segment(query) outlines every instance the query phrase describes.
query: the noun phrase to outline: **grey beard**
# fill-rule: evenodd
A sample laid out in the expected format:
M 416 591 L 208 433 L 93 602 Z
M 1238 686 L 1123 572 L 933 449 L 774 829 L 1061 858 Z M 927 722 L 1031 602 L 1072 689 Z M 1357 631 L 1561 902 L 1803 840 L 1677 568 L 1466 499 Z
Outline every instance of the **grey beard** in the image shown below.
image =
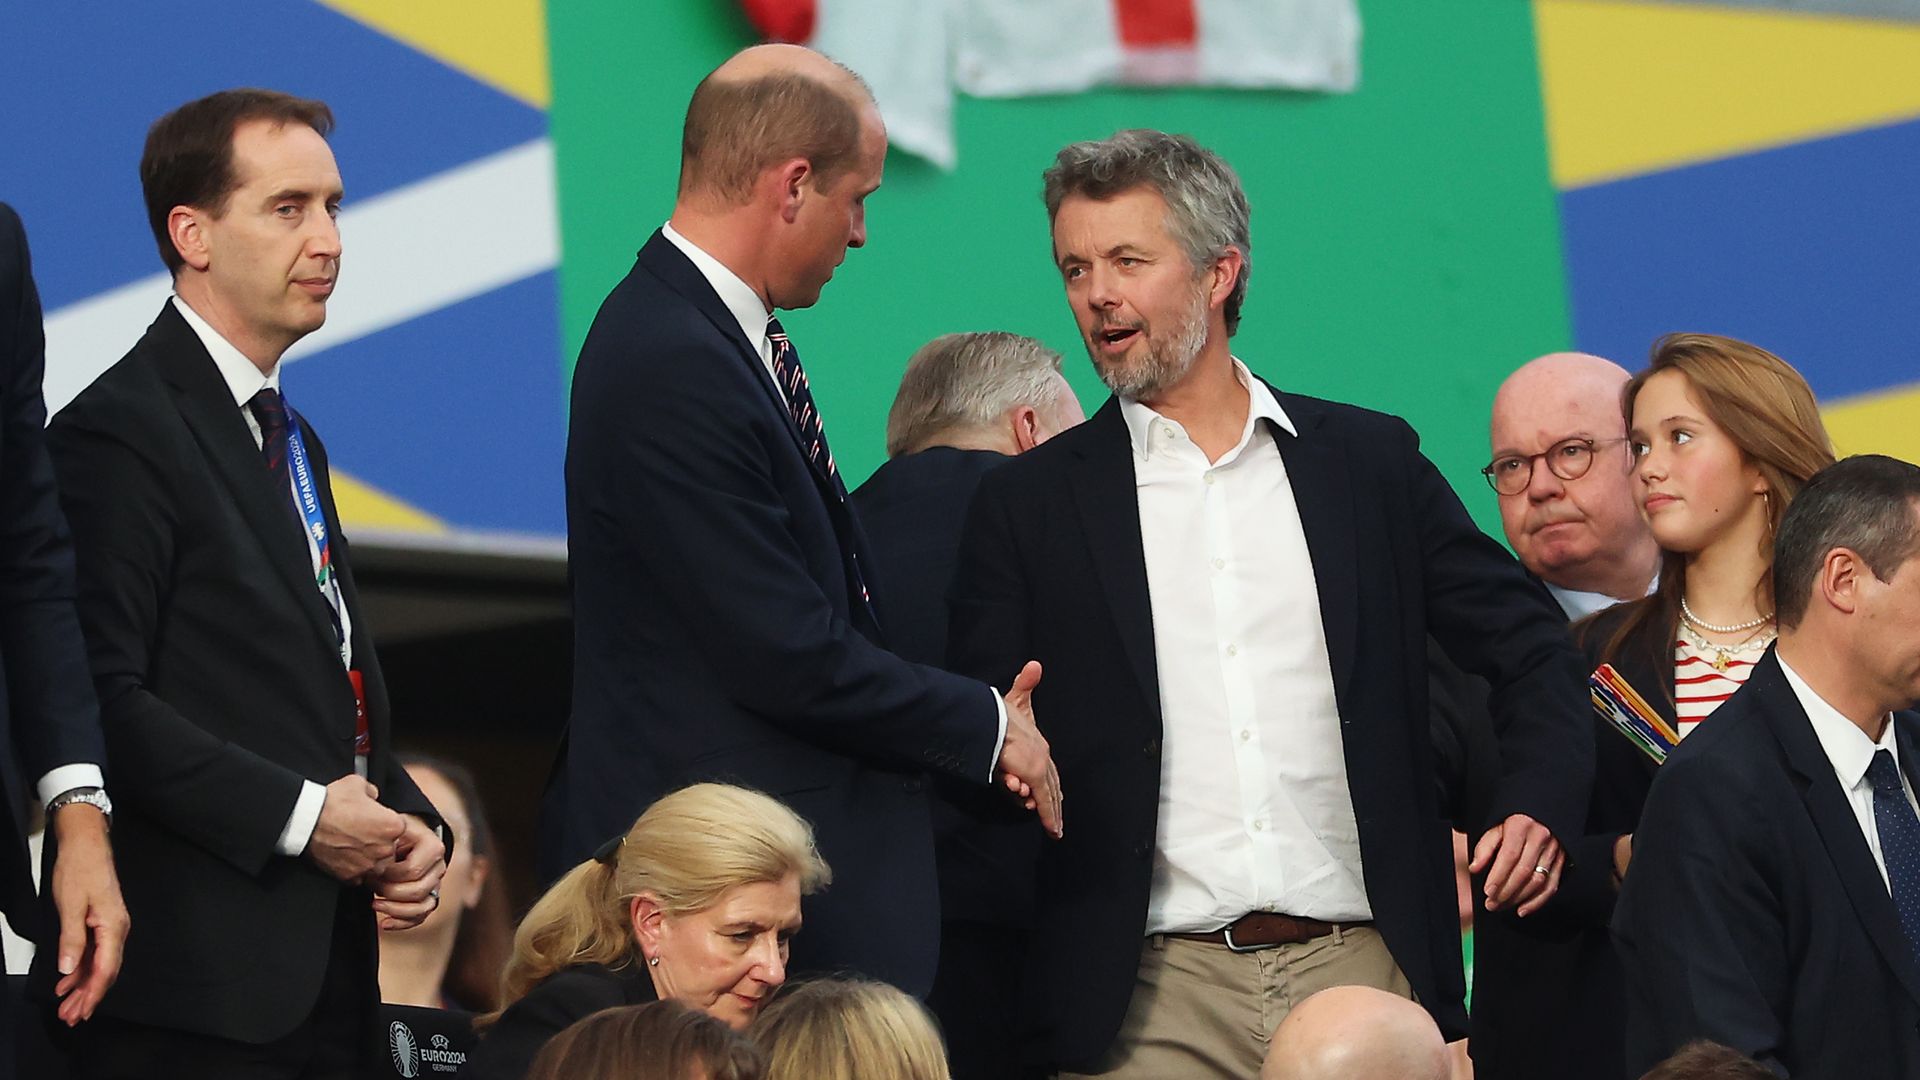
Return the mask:
M 1204 293 L 1200 293 L 1187 315 L 1174 327 L 1171 335 L 1160 343 L 1149 342 L 1149 353 L 1139 364 L 1131 367 L 1094 365 L 1099 376 L 1112 392 L 1124 399 L 1138 401 L 1152 398 L 1181 380 L 1189 372 L 1207 340 L 1207 309 Z

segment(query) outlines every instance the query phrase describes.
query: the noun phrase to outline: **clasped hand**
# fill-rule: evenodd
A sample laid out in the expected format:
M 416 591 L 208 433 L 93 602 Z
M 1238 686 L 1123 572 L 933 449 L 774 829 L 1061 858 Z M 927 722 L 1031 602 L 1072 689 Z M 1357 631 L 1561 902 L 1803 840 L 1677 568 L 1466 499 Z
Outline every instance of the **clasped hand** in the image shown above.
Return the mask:
M 417 926 L 437 907 L 439 884 L 446 870 L 446 848 L 438 835 L 421 818 L 396 812 L 378 802 L 378 788 L 358 775 L 348 775 L 328 785 L 321 813 L 306 853 L 325 872 L 343 882 L 369 885 L 374 891 L 373 907 L 381 930 L 400 930 Z
M 1485 908 L 1491 912 L 1517 904 L 1516 914 L 1524 918 L 1539 910 L 1557 892 L 1565 862 L 1564 851 L 1548 829 L 1525 814 L 1514 814 L 1482 835 L 1468 870 L 1475 875 L 1489 867 L 1485 889 Z

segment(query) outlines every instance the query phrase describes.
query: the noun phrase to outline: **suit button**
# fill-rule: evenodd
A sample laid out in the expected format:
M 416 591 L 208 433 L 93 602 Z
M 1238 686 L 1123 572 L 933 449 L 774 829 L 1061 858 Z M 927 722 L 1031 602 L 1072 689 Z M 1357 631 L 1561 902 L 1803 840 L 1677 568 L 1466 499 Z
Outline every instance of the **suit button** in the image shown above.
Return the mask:
M 1157 738 L 1151 738 L 1143 744 L 1142 751 L 1145 756 L 1151 757 L 1158 754 L 1160 747 L 1160 740 Z
M 1132 854 L 1137 858 L 1148 858 L 1151 854 L 1151 844 L 1146 842 L 1137 842 L 1132 847 Z
M 904 781 L 902 785 L 903 789 L 909 793 L 919 793 L 923 788 L 923 781 L 917 778 Z

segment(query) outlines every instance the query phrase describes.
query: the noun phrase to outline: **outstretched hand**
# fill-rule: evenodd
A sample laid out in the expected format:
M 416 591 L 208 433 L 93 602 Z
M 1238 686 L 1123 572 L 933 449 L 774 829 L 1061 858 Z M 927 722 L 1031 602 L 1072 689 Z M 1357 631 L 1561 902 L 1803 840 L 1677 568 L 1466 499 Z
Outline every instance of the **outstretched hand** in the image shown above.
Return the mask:
M 1016 677 L 1004 700 L 1007 713 L 1007 730 L 997 767 L 1007 788 L 1021 798 L 1026 808 L 1037 811 L 1042 825 L 1057 839 L 1063 836 L 1062 792 L 1058 772 L 1051 757 L 1049 744 L 1038 729 L 1032 705 L 1032 692 L 1040 682 L 1042 670 L 1038 661 L 1029 661 Z

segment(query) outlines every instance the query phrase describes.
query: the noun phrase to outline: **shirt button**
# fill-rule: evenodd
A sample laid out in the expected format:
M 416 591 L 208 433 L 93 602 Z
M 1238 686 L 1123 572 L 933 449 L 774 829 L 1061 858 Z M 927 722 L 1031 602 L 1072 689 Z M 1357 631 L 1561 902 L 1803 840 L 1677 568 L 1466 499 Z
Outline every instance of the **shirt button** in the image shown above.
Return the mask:
M 1253 829 L 1257 832 L 1263 832 L 1266 824 L 1263 819 L 1256 819 L 1253 823 Z
M 1242 730 L 1240 733 L 1240 738 L 1242 742 L 1246 742 L 1250 741 L 1251 733 L 1249 730 Z
M 1229 657 L 1236 657 L 1238 653 L 1237 645 L 1229 644 L 1226 648 L 1226 652 Z
M 1212 565 L 1214 569 L 1219 570 L 1224 569 L 1226 564 L 1224 559 L 1220 558 L 1214 558 L 1212 561 Z
M 1215 473 L 1209 472 L 1204 475 L 1204 483 L 1208 485 L 1213 485 L 1216 481 Z

